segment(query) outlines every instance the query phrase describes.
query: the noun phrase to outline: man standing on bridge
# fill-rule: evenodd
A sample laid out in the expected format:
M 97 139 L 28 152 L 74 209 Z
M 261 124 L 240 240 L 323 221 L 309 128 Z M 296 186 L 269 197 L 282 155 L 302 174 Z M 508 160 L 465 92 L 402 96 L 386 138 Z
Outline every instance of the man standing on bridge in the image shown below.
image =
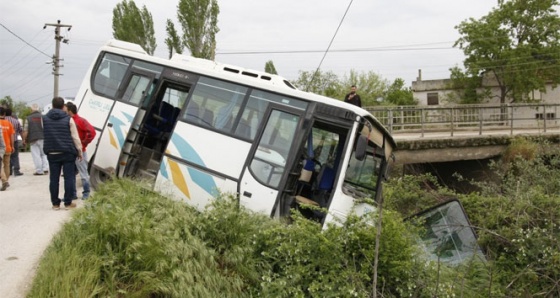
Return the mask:
M 356 87 L 357 86 L 353 85 L 351 87 L 351 92 L 346 95 L 344 99 L 344 102 L 352 104 L 357 106 L 360 107 L 362 106 L 360 97 L 356 92 Z

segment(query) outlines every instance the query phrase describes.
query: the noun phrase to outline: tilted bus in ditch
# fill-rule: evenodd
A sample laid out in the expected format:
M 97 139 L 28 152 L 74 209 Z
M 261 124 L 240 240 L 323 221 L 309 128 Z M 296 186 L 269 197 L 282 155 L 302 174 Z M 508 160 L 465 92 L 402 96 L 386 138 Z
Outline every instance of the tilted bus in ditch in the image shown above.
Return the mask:
M 396 143 L 386 129 L 367 111 L 344 102 L 297 90 L 286 80 L 277 76 L 177 54 L 170 60 L 150 56 L 138 45 L 111 39 L 100 51 L 98 56 L 88 71 L 76 98 L 79 114 L 87 119 L 98 131 L 97 138 L 87 149 L 90 165 L 91 182 L 94 187 L 110 176 L 123 177 L 135 177 L 148 181 L 156 191 L 174 197 L 198 208 L 208 205 L 220 192 L 238 194 L 240 204 L 249 209 L 276 217 L 288 216 L 291 208 L 304 204 L 327 208 L 327 213 L 314 212 L 308 215 L 323 223 L 333 221 L 333 216 L 343 219 L 354 210 L 358 214 L 370 211 L 373 207 L 365 203 L 363 199 L 379 197 L 381 183 Z
M 288 216 L 294 207 L 307 217 L 323 224 L 345 219 L 351 212 L 360 215 L 374 210 L 368 199 L 378 200 L 381 195 L 381 186 L 396 143 L 387 130 L 367 111 L 344 102 L 297 90 L 286 80 L 278 76 L 177 54 L 170 60 L 150 56 L 138 45 L 111 39 L 101 50 L 88 71 L 75 100 L 81 114 L 98 130 L 96 140 L 86 149 L 90 160 L 91 183 L 95 187 L 111 176 L 140 178 L 156 191 L 201 209 L 208 205 L 221 193 L 236 193 L 241 206 L 277 218 Z M 443 250 L 449 263 L 457 263 L 481 254 L 474 232 L 458 201 L 451 201 L 416 215 L 425 221 L 428 237 L 423 238 L 427 252 L 441 260 Z M 301 205 L 323 207 L 327 212 L 300 207 Z

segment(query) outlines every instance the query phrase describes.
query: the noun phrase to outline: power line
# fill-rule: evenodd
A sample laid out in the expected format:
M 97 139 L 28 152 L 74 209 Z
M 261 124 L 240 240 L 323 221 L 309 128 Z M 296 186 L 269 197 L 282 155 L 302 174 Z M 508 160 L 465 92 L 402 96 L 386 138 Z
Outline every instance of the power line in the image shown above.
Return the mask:
M 326 50 L 325 51 L 323 56 L 318 66 L 311 79 L 307 85 L 306 88 L 306 92 L 313 81 L 321 66 L 330 48 L 331 47 L 338 32 L 353 2 L 353 0 L 351 0 L 336 30 Z
M 3 66 L 3 71 L 7 72 L 13 70 L 13 74 L 17 73 L 18 71 L 23 70 L 24 67 L 30 63 L 35 61 L 34 59 L 39 56 L 40 56 L 40 53 L 37 53 L 33 52 L 34 54 L 31 53 L 27 54 L 28 52 L 24 52 L 21 50 L 16 54 L 14 55 L 12 59 L 6 60 L 11 62 Z M 17 55 L 20 55 L 19 59 L 16 59 Z M 40 45 L 41 45 L 45 42 L 41 42 Z M 23 66 L 20 65 L 23 63 Z M 25 45 L 21 48 L 25 47 Z
M 452 47 L 431 47 L 429 48 L 425 47 L 420 48 L 370 48 L 354 49 L 350 49 L 330 50 L 331 53 L 335 53 L 337 52 L 341 53 L 348 52 L 378 52 L 401 51 L 410 51 L 433 50 L 460 50 Z M 320 50 L 287 50 L 285 51 L 249 51 L 227 52 L 217 52 L 216 55 L 244 55 L 267 54 L 295 54 L 318 53 L 322 53 L 326 51 Z
M 51 56 L 38 49 L 13 32 L 4 25 L 1 22 L 0 25 L 1 26 L 6 30 L 17 38 L 19 39 L 26 44 L 37 51 L 50 58 L 51 58 Z

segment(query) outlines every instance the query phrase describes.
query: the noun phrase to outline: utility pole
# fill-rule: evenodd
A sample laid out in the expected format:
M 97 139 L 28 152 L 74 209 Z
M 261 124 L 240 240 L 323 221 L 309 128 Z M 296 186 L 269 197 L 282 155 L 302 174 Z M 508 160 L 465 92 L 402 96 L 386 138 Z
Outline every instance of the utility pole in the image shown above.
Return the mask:
M 47 26 L 51 26 L 55 27 L 55 38 L 56 42 L 55 53 L 53 57 L 53 63 L 54 87 L 53 97 L 59 97 L 59 76 L 61 75 L 59 71 L 60 67 L 62 67 L 59 62 L 64 60 L 60 58 L 60 42 L 68 43 L 68 39 L 64 39 L 60 34 L 60 29 L 64 27 L 68 28 L 69 32 L 73 26 L 69 25 L 61 24 L 61 20 L 57 20 L 57 24 L 50 23 L 46 23 L 42 29 L 46 29 Z

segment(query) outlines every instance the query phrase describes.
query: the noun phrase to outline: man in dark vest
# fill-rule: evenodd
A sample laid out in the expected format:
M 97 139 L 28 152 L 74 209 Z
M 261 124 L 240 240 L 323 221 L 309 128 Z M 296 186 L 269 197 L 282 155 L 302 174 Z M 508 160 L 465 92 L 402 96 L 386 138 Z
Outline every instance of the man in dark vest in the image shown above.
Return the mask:
M 34 175 L 42 175 L 48 173 L 48 163 L 47 158 L 43 151 L 44 139 L 42 117 L 42 115 L 37 104 L 34 104 L 31 106 L 32 112 L 27 118 L 26 124 L 24 128 L 23 137 L 24 144 L 26 143 L 30 145 L 30 149 L 34 164 L 35 168 Z
M 50 180 L 49 188 L 50 192 L 52 207 L 55 210 L 59 210 L 62 199 L 59 198 L 59 182 L 62 170 L 64 173 L 64 198 L 63 198 L 65 209 L 75 208 L 77 204 L 71 201 L 75 198 L 76 186 L 75 163 L 76 159 L 81 160 L 82 156 L 82 147 L 75 123 L 71 117 L 63 110 L 64 106 L 64 99 L 60 97 L 55 97 L 52 101 L 52 109 L 43 117 L 44 143 L 43 149 L 49 162 Z

